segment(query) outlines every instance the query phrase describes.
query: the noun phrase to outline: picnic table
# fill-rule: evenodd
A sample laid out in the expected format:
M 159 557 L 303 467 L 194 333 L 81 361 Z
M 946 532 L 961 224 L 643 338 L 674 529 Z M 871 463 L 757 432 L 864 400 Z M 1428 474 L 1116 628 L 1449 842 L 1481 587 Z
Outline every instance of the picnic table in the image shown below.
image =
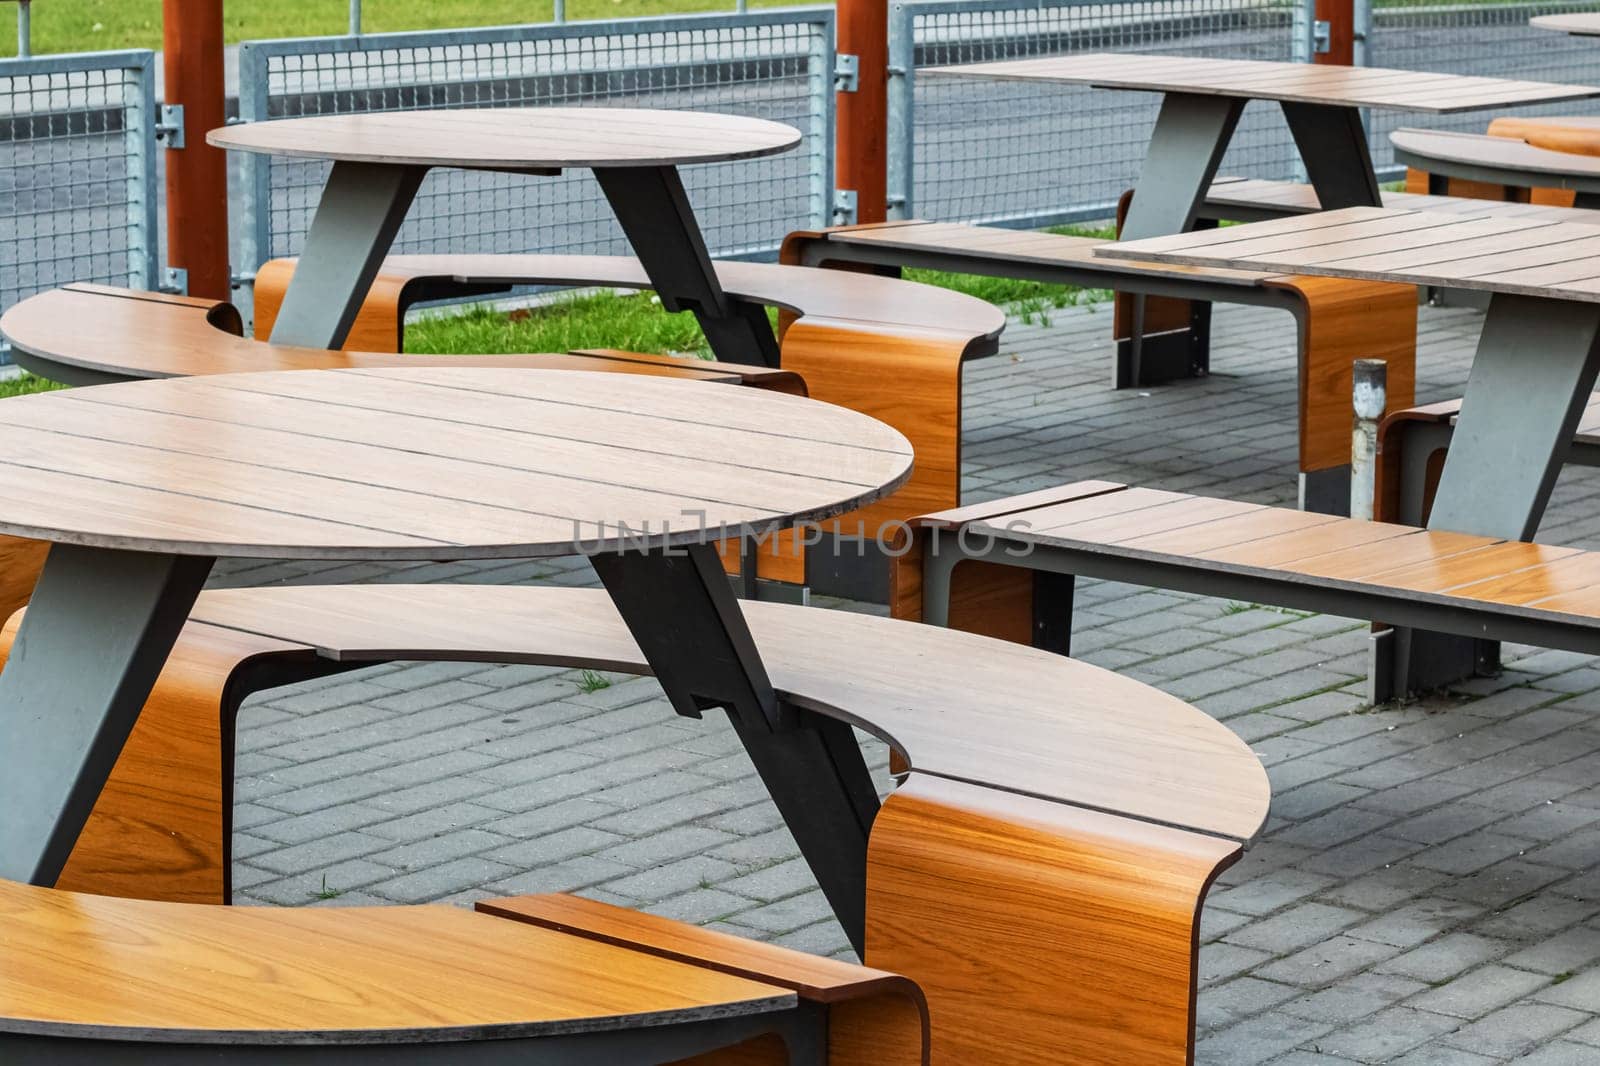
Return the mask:
M 1098 247 L 1097 255 L 1212 267 L 1265 270 L 1481 291 L 1492 294 L 1458 421 L 1428 524 L 1429 528 L 1522 541 L 1532 539 L 1600 368 L 1600 237 L 1592 226 L 1519 217 L 1470 218 L 1447 213 L 1360 207 L 1273 221 Z
M 551 176 L 573 167 L 591 169 L 667 311 L 694 311 L 714 354 L 722 361 L 778 365 L 777 343 L 762 308 L 730 299 L 720 286 L 677 168 L 686 165 L 755 158 L 791 150 L 800 142 L 799 131 L 777 122 L 713 113 L 612 108 L 501 108 L 325 115 L 228 126 L 208 132 L 208 143 L 221 148 L 299 159 L 331 161 L 333 165 L 270 339 L 276 343 L 318 348 L 340 348 L 427 172 L 439 166 Z
M 728 706 L 747 730 L 786 731 L 771 744 L 805 786 L 807 809 L 825 834 L 841 804 L 832 802 L 833 754 L 801 743 L 812 734 L 786 721 L 726 579 L 714 543 L 725 535 L 758 534 L 836 515 L 885 495 L 908 477 L 913 456 L 904 436 L 867 416 L 802 398 L 678 380 L 569 371 L 423 368 L 243 374 L 136 382 L 11 399 L 0 437 L 11 461 L 0 468 L 0 531 L 53 543 L 0 684 L 0 878 L 53 884 L 217 556 L 387 560 L 446 560 L 587 554 L 676 710 L 698 718 L 703 700 Z M 98 430 L 108 420 L 119 425 L 114 441 Z
M 1380 189 L 1372 163 L 1361 108 L 1377 108 L 1441 114 L 1600 96 L 1600 88 L 1415 71 L 1152 55 L 1087 53 L 1074 55 L 929 68 L 920 74 L 1078 84 L 1165 94 L 1121 235 L 1128 240 L 1185 232 L 1192 227 L 1244 107 L 1251 100 L 1277 101 L 1281 107 L 1323 209 L 1380 205 Z

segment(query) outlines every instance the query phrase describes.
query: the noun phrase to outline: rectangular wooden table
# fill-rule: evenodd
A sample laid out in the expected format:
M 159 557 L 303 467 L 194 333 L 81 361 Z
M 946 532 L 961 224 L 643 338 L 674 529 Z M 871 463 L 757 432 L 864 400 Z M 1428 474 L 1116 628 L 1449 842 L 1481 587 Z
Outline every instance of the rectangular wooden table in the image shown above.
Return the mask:
M 1191 229 L 1245 104 L 1252 99 L 1279 102 L 1323 209 L 1380 205 L 1380 194 L 1360 109 L 1375 108 L 1443 114 L 1600 96 L 1600 88 L 1414 71 L 1154 55 L 1092 53 L 930 68 L 920 74 L 1081 84 L 1165 94 L 1122 234 L 1126 240 L 1184 232 Z
M 1213 230 L 1100 246 L 1097 255 L 1212 267 L 1272 271 L 1485 291 L 1491 298 L 1460 415 L 1429 523 L 1430 527 L 1519 540 L 1532 538 L 1600 367 L 1600 235 L 1593 226 L 1522 218 L 1475 218 L 1446 213 L 1362 207 Z

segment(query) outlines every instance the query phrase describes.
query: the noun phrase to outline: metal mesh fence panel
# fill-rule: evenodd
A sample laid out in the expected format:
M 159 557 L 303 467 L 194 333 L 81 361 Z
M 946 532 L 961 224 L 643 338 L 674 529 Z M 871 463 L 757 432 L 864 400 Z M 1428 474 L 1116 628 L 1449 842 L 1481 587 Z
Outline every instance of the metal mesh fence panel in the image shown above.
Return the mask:
M 76 281 L 92 281 L 146 288 L 156 284 L 157 252 L 152 56 L 148 50 L 112 53 L 70 54 L 37 59 L 0 61 L 0 310 L 33 293 Z
M 1574 2 L 1436 4 L 1405 1 L 1373 6 L 1368 34 L 1367 66 L 1600 85 L 1600 40 L 1569 36 L 1529 27 L 1528 20 L 1537 15 L 1600 10 L 1597 0 Z M 1389 135 L 1394 129 L 1407 126 L 1483 132 L 1494 113 L 1480 111 L 1444 116 L 1388 111 L 1370 113 L 1368 126 L 1374 162 L 1381 177 L 1395 177 L 1405 169 L 1394 164 Z M 1597 114 L 1600 108 L 1594 101 L 1573 101 L 1515 109 L 1515 114 Z
M 833 19 L 832 9 L 797 9 L 780 12 L 246 43 L 241 48 L 241 118 L 248 120 L 362 111 L 535 106 L 617 106 L 718 111 L 777 120 L 800 129 L 804 141 L 794 152 L 764 159 L 685 168 L 684 180 L 713 255 L 770 258 L 789 230 L 827 222 L 832 191 Z M 430 173 L 394 245 L 396 252 L 625 253 L 628 246 L 590 172 L 576 171 L 552 178 L 440 169 Z M 240 262 L 251 271 L 265 259 L 298 253 L 325 180 L 328 165 L 249 156 Z
M 1160 96 L 1073 86 L 918 76 L 917 68 L 1086 52 L 1128 52 L 1270 60 L 1296 59 L 1297 6 L 1281 0 L 1163 0 L 1156 2 L 1092 3 L 1075 0 L 1020 3 L 1016 0 L 912 0 L 891 6 L 891 71 L 899 83 L 892 88 L 890 190 L 895 216 L 1032 226 L 1110 217 L 1120 194 L 1134 184 L 1154 122 Z M 1247 107 L 1221 172 L 1285 178 L 1296 176 L 1297 156 L 1279 110 L 1258 102 Z

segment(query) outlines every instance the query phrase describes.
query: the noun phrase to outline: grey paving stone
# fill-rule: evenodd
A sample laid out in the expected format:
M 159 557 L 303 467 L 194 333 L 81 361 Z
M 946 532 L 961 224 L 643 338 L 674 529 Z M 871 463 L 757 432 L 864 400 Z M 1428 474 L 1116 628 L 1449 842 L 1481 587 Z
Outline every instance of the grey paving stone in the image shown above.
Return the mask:
M 1326 938 L 1360 921 L 1364 916 L 1361 912 L 1316 902 L 1305 902 L 1229 933 L 1226 939 L 1229 943 L 1266 950 L 1276 954 L 1286 954 L 1312 943 Z
M 1461 932 L 1447 935 L 1395 956 L 1377 967 L 1379 972 L 1399 974 L 1432 984 L 1444 982 L 1481 964 L 1507 954 L 1508 946 L 1504 942 Z
M 1524 998 L 1549 983 L 1549 977 L 1495 964 L 1452 976 L 1448 983 L 1415 997 L 1409 1005 L 1436 1013 L 1475 1019 L 1516 1000 Z
M 1195 1063 L 1235 1066 L 1249 1066 L 1267 1061 L 1329 1031 L 1332 1027 L 1326 1023 L 1297 1018 L 1276 1013 L 1269 1013 L 1209 1034 L 1196 1044 Z
M 1558 1035 L 1590 1019 L 1590 1014 L 1545 1004 L 1519 1003 L 1494 1012 L 1444 1038 L 1445 1043 L 1481 1054 L 1511 1058 L 1523 1055 L 1549 1042 Z
M 1460 1019 L 1424 1012 L 1403 1005 L 1385 1009 L 1359 1023 L 1330 1032 L 1319 1039 L 1319 1046 L 1327 1052 L 1365 1062 L 1387 1062 L 1459 1027 Z

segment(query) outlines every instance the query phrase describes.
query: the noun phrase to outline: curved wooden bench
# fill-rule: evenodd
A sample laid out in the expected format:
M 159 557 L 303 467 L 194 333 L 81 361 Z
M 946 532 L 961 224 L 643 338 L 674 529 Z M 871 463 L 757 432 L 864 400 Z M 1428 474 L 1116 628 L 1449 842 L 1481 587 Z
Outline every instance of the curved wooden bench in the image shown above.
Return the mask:
M 1600 160 L 1584 155 L 1544 148 L 1504 134 L 1504 125 L 1499 136 L 1431 130 L 1399 129 L 1390 134 L 1396 160 L 1428 173 L 1431 192 L 1445 192 L 1445 180 L 1455 178 L 1486 185 L 1522 189 L 1537 187 L 1570 191 L 1573 195 L 1572 205 L 1586 210 L 1600 205 Z
M 1138 365 L 1165 365 L 1152 380 L 1208 373 L 1209 355 L 1204 349 L 1205 323 L 1191 319 L 1195 309 L 1214 301 L 1274 307 L 1294 314 L 1298 329 L 1298 457 L 1302 501 L 1312 510 L 1348 508 L 1348 485 L 1351 366 L 1356 358 L 1388 359 L 1391 396 L 1411 397 L 1414 385 L 1416 300 L 1414 287 L 1114 260 L 1092 255 L 1101 239 L 959 224 L 908 220 L 791 234 L 784 247 L 785 260 L 810 265 L 847 264 L 894 268 L 912 266 L 1117 290 L 1116 335 L 1122 348 L 1116 384 L 1122 388 L 1144 379 Z M 1164 298 L 1144 301 L 1136 320 L 1133 303 L 1119 300 L 1122 293 Z M 1128 345 L 1137 339 L 1139 353 Z
M 9 1063 L 149 1061 L 167 1063 L 685 1062 L 706 1066 L 811 1062 L 856 1066 L 887 1062 L 910 1066 L 927 1062 L 926 1007 L 921 991 L 904 978 L 565 897 L 524 897 L 471 911 L 449 906 L 310 908 L 226 908 L 106 897 L 0 881 L 0 1058 Z
M 1200 905 L 1215 874 L 1232 863 L 1265 822 L 1270 790 L 1261 765 L 1243 742 L 1206 715 L 1129 679 L 1032 649 L 863 615 L 745 602 L 746 616 L 779 697 L 801 712 L 840 719 L 889 741 L 911 774 L 877 814 L 866 857 L 865 960 L 913 979 L 929 999 L 936 1061 L 979 1062 L 996 1046 L 1018 1047 L 1021 1061 L 1185 1063 L 1192 1043 L 1196 932 Z M 372 662 L 413 658 L 553 664 L 642 673 L 646 665 L 604 592 L 561 588 L 373 585 L 204 592 L 61 877 L 65 888 L 203 901 L 228 898 L 233 723 L 240 701 L 261 687 Z

